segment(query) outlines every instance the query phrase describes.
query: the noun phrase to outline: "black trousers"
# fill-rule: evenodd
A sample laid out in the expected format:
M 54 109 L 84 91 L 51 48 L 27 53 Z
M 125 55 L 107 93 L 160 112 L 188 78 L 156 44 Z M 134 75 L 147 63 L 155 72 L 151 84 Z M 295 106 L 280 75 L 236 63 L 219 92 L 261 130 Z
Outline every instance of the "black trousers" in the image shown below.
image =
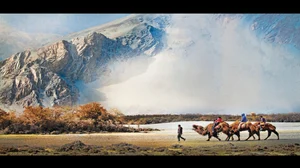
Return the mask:
M 213 133 L 215 130 L 215 128 L 219 123 L 214 122 L 213 128 L 212 131 Z
M 186 139 L 181 136 L 183 134 L 178 134 L 177 139 L 178 137 L 178 141 L 180 141 L 180 138 L 184 140 Z

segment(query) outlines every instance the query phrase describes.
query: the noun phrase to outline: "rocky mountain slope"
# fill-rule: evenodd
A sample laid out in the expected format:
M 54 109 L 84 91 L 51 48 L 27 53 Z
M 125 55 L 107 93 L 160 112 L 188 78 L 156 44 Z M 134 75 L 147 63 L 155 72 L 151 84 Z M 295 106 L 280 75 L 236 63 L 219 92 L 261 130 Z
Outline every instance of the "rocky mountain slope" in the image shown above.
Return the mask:
M 56 104 L 61 105 L 72 105 L 77 103 L 80 96 L 80 88 L 75 84 L 79 82 L 90 83 L 99 79 L 104 75 L 110 74 L 109 63 L 116 61 L 120 61 L 135 57 L 142 56 L 150 57 L 155 55 L 168 46 L 165 41 L 166 29 L 171 23 L 172 15 L 156 14 L 136 14 L 102 25 L 97 26 L 78 32 L 60 38 L 54 42 L 43 44 L 39 42 L 34 43 L 43 46 L 36 49 L 29 49 L 25 51 L 17 53 L 0 62 L 0 108 L 9 109 L 20 109 L 24 106 L 33 105 L 37 105 L 52 106 Z M 299 15 L 293 14 L 284 15 L 268 14 L 217 14 L 209 16 L 211 23 L 218 19 L 220 24 L 231 24 L 230 20 L 234 20 L 250 29 L 256 33 L 257 37 L 277 45 L 287 45 L 296 50 L 299 49 L 300 43 L 298 35 L 300 19 Z M 31 37 L 25 35 L 13 33 L 20 40 L 13 40 L 26 44 L 30 44 Z M 9 42 L 13 38 L 11 37 L 6 40 L 0 41 L 0 47 L 8 48 Z M 8 52 L 15 52 L 21 48 L 5 51 L 0 49 L 3 55 L 9 56 Z M 205 39 L 211 36 L 206 34 Z M 2 32 L 10 29 L 2 29 Z M 177 43 L 182 39 L 176 39 Z M 206 26 L 209 29 L 214 27 Z
M 245 26 L 253 31 L 257 34 L 257 37 L 274 44 L 279 44 L 279 45 L 283 44 L 290 45 L 293 49 L 293 47 L 298 50 L 300 49 L 300 38 L 298 35 L 300 31 L 300 14 L 219 14 L 214 17 L 224 22 L 224 19 L 229 20 L 240 20 L 240 23 L 245 25 Z
M 66 37 L 52 44 L 49 44 L 37 49 L 26 50 L 13 55 L 7 59 L 0 62 L 0 107 L 7 109 L 22 109 L 23 106 L 36 105 L 52 106 L 55 105 L 72 105 L 77 103 L 79 96 L 79 89 L 74 85 L 78 80 L 87 83 L 94 81 L 104 74 L 109 73 L 106 66 L 110 61 L 117 60 L 121 60 L 137 56 L 146 55 L 150 56 L 154 55 L 164 48 L 164 44 L 163 40 L 164 32 L 163 27 L 160 26 L 161 22 L 167 23 L 166 17 L 156 21 L 158 16 L 145 15 L 145 16 L 132 16 L 126 19 L 122 23 L 112 24 L 103 28 L 115 30 L 112 34 L 116 33 L 116 29 L 121 30 L 124 24 L 129 24 L 126 32 L 123 31 L 118 37 L 110 38 L 99 32 L 105 32 L 105 29 L 93 29 L 72 35 Z

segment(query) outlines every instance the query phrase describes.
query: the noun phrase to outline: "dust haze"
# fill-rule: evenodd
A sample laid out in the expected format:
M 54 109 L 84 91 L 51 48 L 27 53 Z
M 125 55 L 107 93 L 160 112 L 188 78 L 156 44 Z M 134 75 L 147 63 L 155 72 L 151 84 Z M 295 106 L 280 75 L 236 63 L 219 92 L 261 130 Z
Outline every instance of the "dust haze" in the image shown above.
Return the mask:
M 128 79 L 121 82 L 109 85 L 95 85 L 98 91 L 105 95 L 105 99 L 99 100 L 108 108 L 116 107 L 126 114 L 174 114 L 178 113 L 229 114 L 235 114 L 255 112 L 260 113 L 274 113 L 297 112 L 300 108 L 299 67 L 300 61 L 296 54 L 289 51 L 282 46 L 264 42 L 256 36 L 249 26 L 243 25 L 239 19 L 228 19 L 216 20 L 210 15 L 173 15 L 172 23 L 167 30 L 167 49 L 155 56 L 152 61 L 134 61 L 123 62 L 121 67 L 125 72 L 127 68 L 131 71 L 144 72 L 132 77 L 115 69 L 118 75 L 111 75 L 109 80 Z

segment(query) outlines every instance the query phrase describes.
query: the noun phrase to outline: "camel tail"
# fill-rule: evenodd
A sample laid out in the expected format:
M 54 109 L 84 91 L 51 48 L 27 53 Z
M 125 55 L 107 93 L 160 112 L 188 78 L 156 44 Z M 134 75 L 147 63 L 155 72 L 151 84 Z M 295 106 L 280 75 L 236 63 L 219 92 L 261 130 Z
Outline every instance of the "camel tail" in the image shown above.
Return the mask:
M 271 125 L 270 129 L 276 130 L 276 126 L 272 125 Z
M 276 127 L 276 126 L 272 124 L 269 125 L 274 128 L 275 131 Z

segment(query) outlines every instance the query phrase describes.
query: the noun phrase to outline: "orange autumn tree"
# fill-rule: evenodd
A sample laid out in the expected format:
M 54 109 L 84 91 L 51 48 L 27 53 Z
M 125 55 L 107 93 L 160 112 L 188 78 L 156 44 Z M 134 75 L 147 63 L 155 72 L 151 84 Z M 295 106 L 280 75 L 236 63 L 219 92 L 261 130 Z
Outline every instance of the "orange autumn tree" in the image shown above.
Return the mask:
M 7 118 L 7 117 L 9 114 L 3 110 L 1 108 L 0 111 L 0 129 L 4 129 L 8 123 Z
M 39 126 L 41 126 L 47 122 L 53 119 L 53 115 L 50 109 L 48 108 L 44 108 L 41 106 L 34 107 L 32 106 L 29 106 L 25 107 L 24 111 L 21 117 L 23 122 L 26 124 L 34 125 Z
M 0 110 L 0 129 L 4 129 L 13 123 L 16 122 L 17 117 L 15 113 L 16 112 L 10 111 L 12 112 L 7 112 L 1 109 Z
M 99 122 L 103 122 L 108 121 L 108 122 L 114 119 L 114 117 L 110 114 L 107 111 L 100 103 L 92 102 L 93 103 L 84 104 L 86 105 L 79 106 L 77 113 L 76 113 L 80 120 L 87 120 L 91 119 L 92 120 L 95 127 L 96 127 Z
M 52 112 L 51 118 L 52 120 L 57 121 L 62 120 L 64 115 L 70 111 L 71 111 L 71 108 L 69 107 L 67 107 L 55 105 L 55 107 L 54 105 L 52 109 L 51 107 L 51 114 Z
M 4 117 L 8 115 L 8 113 L 1 109 L 0 110 L 0 120 L 1 122 L 4 118 Z

